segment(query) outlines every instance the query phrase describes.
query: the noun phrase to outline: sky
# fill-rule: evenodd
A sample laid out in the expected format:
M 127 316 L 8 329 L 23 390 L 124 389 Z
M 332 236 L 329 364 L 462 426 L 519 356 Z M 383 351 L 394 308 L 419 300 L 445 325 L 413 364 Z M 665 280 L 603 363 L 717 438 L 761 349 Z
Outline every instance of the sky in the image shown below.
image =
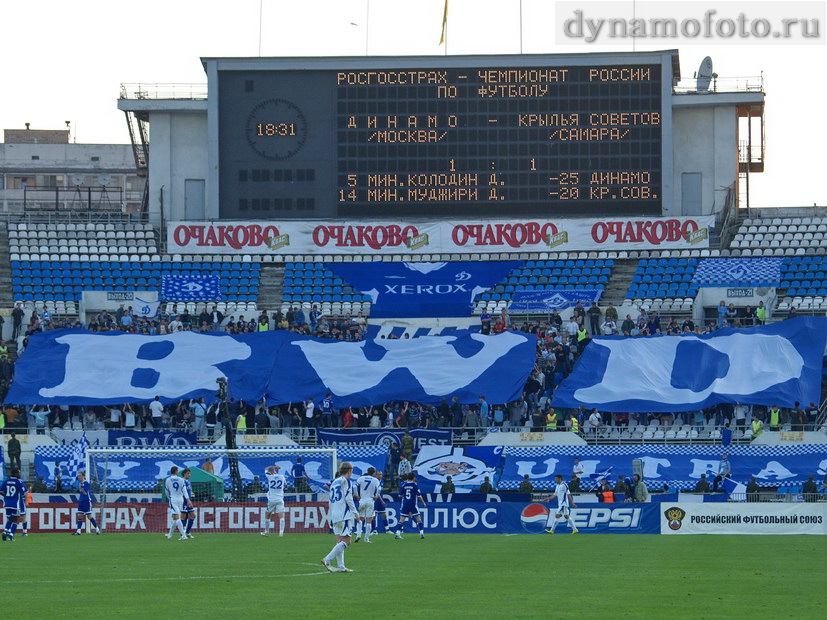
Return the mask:
M 427 55 L 549 53 L 632 51 L 631 40 L 617 45 L 567 45 L 558 40 L 554 1 L 545 0 L 450 0 L 447 45 L 439 45 L 444 0 L 146 0 L 137 5 L 107 0 L 77 0 L 69 4 L 55 0 L 31 0 L 4 4 L 0 56 L 5 74 L 0 101 L 0 128 L 22 128 L 27 121 L 36 129 L 60 129 L 70 120 L 74 140 L 85 143 L 127 143 L 129 139 L 123 113 L 116 108 L 121 83 L 206 83 L 200 56 L 300 56 Z M 826 45 L 694 45 L 679 45 L 682 75 L 690 78 L 706 54 L 712 57 L 715 71 L 723 78 L 763 75 L 766 93 L 766 169 L 752 177 L 752 207 L 827 205 L 827 184 L 823 183 L 823 146 L 827 141 L 827 122 L 824 115 L 827 85 L 822 73 L 827 60 Z M 636 45 L 638 51 L 675 48 L 676 44 Z M 616 0 L 617 10 L 631 13 L 631 0 Z M 698 2 L 698 7 L 714 6 L 714 2 Z

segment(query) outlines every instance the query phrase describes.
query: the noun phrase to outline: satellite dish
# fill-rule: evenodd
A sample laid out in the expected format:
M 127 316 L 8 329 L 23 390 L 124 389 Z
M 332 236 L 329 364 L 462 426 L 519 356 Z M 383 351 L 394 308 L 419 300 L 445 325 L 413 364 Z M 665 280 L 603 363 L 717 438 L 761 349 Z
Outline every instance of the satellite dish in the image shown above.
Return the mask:
M 98 181 L 99 185 L 105 187 L 111 184 L 112 180 L 111 176 L 108 174 L 102 174 L 98 176 Z
M 73 174 L 71 177 L 71 183 L 76 186 L 78 186 L 83 185 L 84 179 L 84 175 L 80 174 Z
M 697 81 L 697 92 L 703 93 L 709 92 L 710 83 L 713 77 L 713 66 L 711 57 L 707 56 L 702 61 L 696 75 Z

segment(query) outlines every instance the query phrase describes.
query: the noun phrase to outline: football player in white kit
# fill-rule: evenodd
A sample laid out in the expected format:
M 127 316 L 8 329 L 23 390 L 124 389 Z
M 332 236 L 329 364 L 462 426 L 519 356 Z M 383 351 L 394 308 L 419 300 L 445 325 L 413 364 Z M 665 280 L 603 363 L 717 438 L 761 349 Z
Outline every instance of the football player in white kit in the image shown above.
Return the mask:
M 183 508 L 185 497 L 189 499 L 184 479 L 178 476 L 179 467 L 173 466 L 170 470 L 170 475 L 165 482 L 165 490 L 168 498 L 170 514 L 172 519 L 172 523 L 166 538 L 171 539 L 176 526 L 181 534 L 179 541 L 187 540 L 187 536 L 183 522 L 180 518 Z
M 350 544 L 354 517 L 357 521 L 361 519 L 354 504 L 351 477 L 353 469 L 352 464 L 348 462 L 342 462 L 336 479 L 331 483 L 329 491 L 329 519 L 337 541 L 330 553 L 321 560 L 321 564 L 330 572 L 354 572 L 345 566 L 344 551 Z M 330 563 L 334 558 L 338 560 L 338 568 L 334 568 Z
M 552 523 L 551 510 L 549 513 L 546 532 L 552 535 L 558 523 L 562 520 L 566 520 L 572 528 L 572 534 L 576 534 L 579 532 L 570 515 L 570 508 L 577 508 L 572 499 L 568 485 L 564 482 L 561 474 L 556 474 L 555 479 L 556 485 L 554 494 L 543 501 L 549 501 L 556 496 L 558 502 L 558 506 Z
M 283 536 L 285 528 L 285 516 L 284 491 L 286 484 L 286 480 L 283 474 L 279 473 L 280 466 L 274 465 L 266 468 L 265 473 L 267 484 L 267 505 L 264 525 L 264 529 L 261 533 L 262 536 L 269 536 L 269 533 L 272 515 L 280 513 L 279 528 L 279 537 Z
M 356 484 L 356 494 L 359 499 L 358 514 L 364 519 L 356 523 L 356 534 L 354 542 L 359 542 L 362 536 L 363 523 L 365 531 L 364 542 L 370 543 L 370 537 L 372 530 L 372 525 L 375 515 L 375 503 L 380 491 L 380 485 L 375 468 L 369 467 L 366 473 L 358 478 Z

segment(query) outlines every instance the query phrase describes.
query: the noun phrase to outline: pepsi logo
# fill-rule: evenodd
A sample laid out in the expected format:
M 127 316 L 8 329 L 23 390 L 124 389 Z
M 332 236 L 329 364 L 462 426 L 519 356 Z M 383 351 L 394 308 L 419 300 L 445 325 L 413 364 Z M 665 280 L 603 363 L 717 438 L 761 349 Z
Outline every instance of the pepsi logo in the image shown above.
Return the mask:
M 520 518 L 523 529 L 528 533 L 541 533 L 545 529 L 549 514 L 548 508 L 542 504 L 535 503 L 527 505 L 522 511 Z

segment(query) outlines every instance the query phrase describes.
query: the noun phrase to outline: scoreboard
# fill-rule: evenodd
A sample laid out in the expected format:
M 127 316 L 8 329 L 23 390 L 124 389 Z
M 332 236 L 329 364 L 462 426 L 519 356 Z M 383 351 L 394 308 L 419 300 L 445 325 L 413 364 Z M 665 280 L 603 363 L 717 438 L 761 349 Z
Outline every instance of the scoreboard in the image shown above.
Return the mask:
M 463 216 L 474 217 L 585 215 L 658 215 L 662 214 L 664 102 L 662 65 L 653 62 L 636 64 L 566 64 L 542 63 L 517 67 L 513 57 L 491 57 L 486 64 L 457 63 L 455 59 L 420 58 L 420 66 L 360 68 L 352 63 L 330 61 L 324 67 L 260 69 L 250 68 L 217 71 L 219 213 L 222 218 L 366 218 Z

